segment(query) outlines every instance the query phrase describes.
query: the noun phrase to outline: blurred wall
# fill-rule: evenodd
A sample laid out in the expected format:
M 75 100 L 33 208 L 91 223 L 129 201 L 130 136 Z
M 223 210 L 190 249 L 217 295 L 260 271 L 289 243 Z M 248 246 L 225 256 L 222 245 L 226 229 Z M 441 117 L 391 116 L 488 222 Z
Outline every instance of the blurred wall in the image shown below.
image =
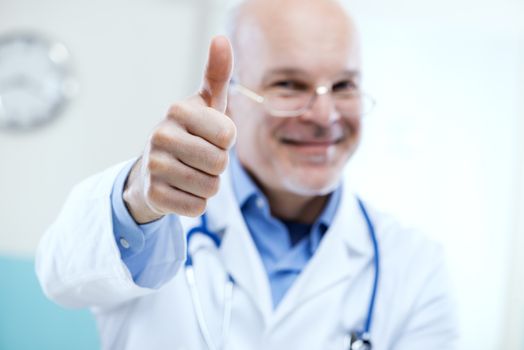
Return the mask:
M 347 176 L 351 184 L 365 197 L 441 242 L 446 250 L 457 291 L 463 334 L 461 349 L 491 350 L 522 347 L 524 304 L 522 297 L 522 237 L 517 234 L 517 226 L 524 235 L 524 195 L 517 195 L 524 191 L 523 169 L 524 137 L 524 63 L 522 19 L 522 5 L 518 0 L 443 1 L 437 2 L 356 0 L 347 3 L 357 17 L 364 40 L 365 76 L 366 86 L 379 102 L 376 112 L 365 120 L 366 133 L 361 149 L 349 167 Z M 17 29 L 33 29 L 65 43 L 73 53 L 81 91 L 64 115 L 45 128 L 26 133 L 0 133 L 0 253 L 31 256 L 41 235 L 57 214 L 70 188 L 86 176 L 139 153 L 150 130 L 162 117 L 172 101 L 185 97 L 198 87 L 210 34 L 220 30 L 226 1 L 160 0 L 65 1 L 1 0 L 0 5 L 0 34 Z
M 147 0 L 77 1 L 55 0 L 38 1 L 30 0 L 1 0 L 0 5 L 0 34 L 20 30 L 32 30 L 63 42 L 71 51 L 80 85 L 79 94 L 62 116 L 51 124 L 37 130 L 21 133 L 0 132 L 0 223 L 0 250 L 14 254 L 32 255 L 38 240 L 57 214 L 71 187 L 82 179 L 111 165 L 139 154 L 152 127 L 163 117 L 171 102 L 184 97 L 198 87 L 200 70 L 206 55 L 206 45 L 210 31 L 208 26 L 213 24 L 212 7 L 205 7 L 206 3 L 187 0 Z
M 54 219 L 72 186 L 84 178 L 111 165 L 139 154 L 151 129 L 164 115 L 172 101 L 185 97 L 197 87 L 201 69 L 206 55 L 206 45 L 215 22 L 213 3 L 187 0 L 125 1 L 3 0 L 0 3 L 0 35 L 18 31 L 34 31 L 51 39 L 63 42 L 71 52 L 80 88 L 79 93 L 62 116 L 41 129 L 22 133 L 0 131 L 0 273 L 0 348 L 14 350 L 42 347 L 51 349 L 96 349 L 98 342 L 94 321 L 87 311 L 73 311 L 65 310 L 45 299 L 34 276 L 32 258 L 39 238 Z M 30 328 L 30 337 L 25 336 Z
M 524 294 L 522 291 L 524 287 L 524 181 L 524 137 L 521 136 L 524 131 L 524 99 L 520 98 L 519 118 L 518 129 L 522 132 L 519 141 L 519 166 L 517 174 L 519 180 L 519 185 L 516 189 L 517 203 L 516 211 L 518 219 L 515 224 L 516 227 L 515 234 L 511 242 L 512 248 L 512 261 L 509 272 L 510 276 L 510 286 L 506 302 L 507 308 L 507 317 L 505 324 L 505 341 L 503 349 L 524 349 Z M 519 91 L 524 92 L 524 58 L 524 26 L 524 22 L 521 27 L 520 44 L 520 68 L 517 75 L 520 77 Z
M 214 22 L 213 7 L 202 1 L 181 0 L 131 1 L 1 0 L 0 5 L 0 35 L 17 31 L 34 31 L 51 39 L 63 42 L 71 52 L 80 89 L 78 94 L 62 116 L 40 129 L 21 133 L 0 131 L 0 273 L 3 277 L 0 284 L 0 348 L 16 350 L 40 347 L 54 349 L 96 349 L 98 342 L 94 321 L 87 311 L 66 311 L 44 299 L 34 275 L 32 259 L 39 238 L 54 219 L 72 186 L 84 178 L 113 164 L 138 155 L 150 130 L 163 116 L 172 101 L 185 97 L 196 88 L 206 53 L 205 43 L 208 39 Z M 24 336 L 31 328 L 31 337 Z

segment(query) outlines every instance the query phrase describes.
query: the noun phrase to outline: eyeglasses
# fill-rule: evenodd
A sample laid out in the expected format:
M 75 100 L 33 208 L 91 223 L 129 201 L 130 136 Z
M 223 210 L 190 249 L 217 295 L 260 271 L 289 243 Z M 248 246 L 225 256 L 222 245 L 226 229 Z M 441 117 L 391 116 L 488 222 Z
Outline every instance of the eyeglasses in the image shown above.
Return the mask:
M 272 116 L 277 117 L 297 117 L 308 111 L 312 106 L 317 96 L 324 95 L 330 93 L 333 99 L 336 110 L 342 115 L 356 117 L 360 117 L 370 113 L 376 104 L 374 99 L 370 96 L 362 92 L 357 88 L 346 83 L 337 84 L 332 87 L 321 85 L 317 86 L 313 89 L 307 87 L 303 84 L 298 84 L 291 82 L 283 82 L 269 89 L 261 95 L 248 88 L 232 80 L 231 88 L 254 101 L 263 105 Z

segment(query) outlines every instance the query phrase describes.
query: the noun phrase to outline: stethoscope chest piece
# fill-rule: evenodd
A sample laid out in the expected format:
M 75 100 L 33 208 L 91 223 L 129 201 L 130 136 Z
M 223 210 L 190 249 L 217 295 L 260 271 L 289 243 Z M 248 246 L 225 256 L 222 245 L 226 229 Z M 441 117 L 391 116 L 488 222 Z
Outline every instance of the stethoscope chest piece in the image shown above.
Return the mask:
M 370 340 L 365 336 L 359 336 L 355 333 L 352 333 L 350 339 L 350 343 L 349 350 L 371 350 L 372 346 Z

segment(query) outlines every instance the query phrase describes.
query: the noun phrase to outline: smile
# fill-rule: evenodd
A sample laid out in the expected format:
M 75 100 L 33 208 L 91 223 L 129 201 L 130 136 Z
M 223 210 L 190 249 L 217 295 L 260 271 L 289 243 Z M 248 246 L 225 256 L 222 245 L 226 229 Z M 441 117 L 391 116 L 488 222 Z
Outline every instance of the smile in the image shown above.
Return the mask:
M 335 140 L 305 140 L 285 139 L 281 139 L 280 142 L 286 145 L 301 147 L 327 147 L 341 143 L 343 140 L 343 138 L 339 138 Z

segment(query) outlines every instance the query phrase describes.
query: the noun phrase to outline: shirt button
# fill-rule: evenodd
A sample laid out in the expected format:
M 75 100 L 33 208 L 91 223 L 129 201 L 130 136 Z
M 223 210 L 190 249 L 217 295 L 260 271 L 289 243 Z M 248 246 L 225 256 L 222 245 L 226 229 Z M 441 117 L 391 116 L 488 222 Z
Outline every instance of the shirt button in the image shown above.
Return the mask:
M 126 249 L 128 249 L 130 246 L 129 242 L 124 238 L 122 236 L 119 241 L 122 247 Z

